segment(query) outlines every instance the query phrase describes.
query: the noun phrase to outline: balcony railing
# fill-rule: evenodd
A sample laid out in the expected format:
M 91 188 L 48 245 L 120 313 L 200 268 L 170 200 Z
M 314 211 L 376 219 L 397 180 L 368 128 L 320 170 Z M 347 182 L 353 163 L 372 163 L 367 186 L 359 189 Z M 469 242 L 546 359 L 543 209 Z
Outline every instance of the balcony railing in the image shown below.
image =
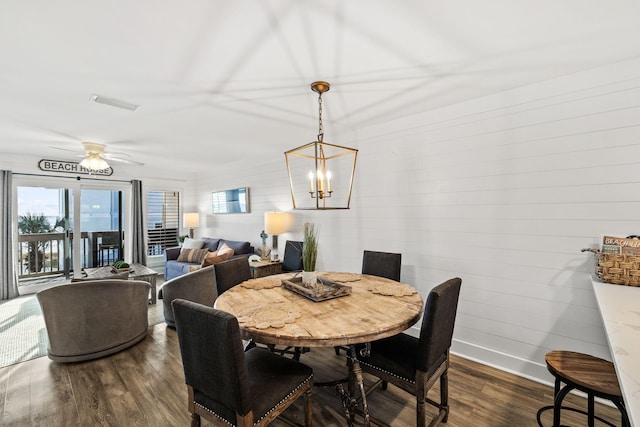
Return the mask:
M 65 232 L 48 233 L 18 234 L 18 270 L 19 282 L 45 276 L 55 276 L 64 274 L 64 266 Z M 98 266 L 113 261 L 114 253 L 106 257 L 100 252 L 104 242 L 114 237 L 117 242 L 118 232 L 110 230 L 108 231 L 80 232 L 81 244 L 80 248 L 81 254 L 81 268 Z M 178 228 L 154 228 L 147 230 L 148 237 L 147 250 L 147 255 L 162 255 L 166 247 L 177 245 Z M 71 241 L 71 259 L 73 259 L 73 231 L 70 235 Z M 122 259 L 116 244 L 116 251 L 115 256 Z M 113 245 L 110 246 L 113 251 Z
M 21 234 L 18 237 L 18 266 L 19 280 L 23 280 L 50 275 L 58 275 L 64 273 L 64 256 L 65 232 Z M 87 232 L 81 232 L 81 260 L 83 268 L 91 266 L 89 261 L 90 257 L 89 242 L 89 236 Z M 70 233 L 72 240 L 74 233 Z M 71 251 L 73 251 L 73 245 L 71 245 Z

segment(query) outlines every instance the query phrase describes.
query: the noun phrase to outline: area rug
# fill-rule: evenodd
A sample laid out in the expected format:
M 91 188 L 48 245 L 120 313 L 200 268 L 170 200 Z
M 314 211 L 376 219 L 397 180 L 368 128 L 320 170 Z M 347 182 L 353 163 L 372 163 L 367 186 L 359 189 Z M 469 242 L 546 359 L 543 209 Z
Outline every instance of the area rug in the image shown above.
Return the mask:
M 41 310 L 35 295 L 27 295 L 0 303 L 0 367 L 6 366 L 46 355 L 49 342 Z
M 35 294 L 31 294 L 0 303 L 0 367 L 22 362 L 39 357 L 46 356 L 49 343 L 43 316 Z M 161 301 L 154 305 L 149 305 L 148 317 L 150 326 L 164 321 Z

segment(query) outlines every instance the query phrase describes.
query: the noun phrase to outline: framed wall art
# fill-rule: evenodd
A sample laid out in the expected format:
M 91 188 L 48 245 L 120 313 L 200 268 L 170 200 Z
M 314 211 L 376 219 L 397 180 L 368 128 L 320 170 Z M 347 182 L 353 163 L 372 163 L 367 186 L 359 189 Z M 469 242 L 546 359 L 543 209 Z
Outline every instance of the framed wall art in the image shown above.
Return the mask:
M 234 189 L 212 192 L 212 205 L 214 214 L 246 213 L 250 212 L 249 187 L 243 187 Z

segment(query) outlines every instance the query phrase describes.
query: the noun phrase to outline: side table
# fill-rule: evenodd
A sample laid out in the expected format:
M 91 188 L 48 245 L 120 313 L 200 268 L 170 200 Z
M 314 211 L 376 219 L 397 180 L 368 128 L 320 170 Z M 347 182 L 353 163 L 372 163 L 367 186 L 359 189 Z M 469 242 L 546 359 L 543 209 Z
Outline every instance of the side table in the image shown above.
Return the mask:
M 278 261 L 271 262 L 271 261 L 261 261 L 251 261 L 249 262 L 252 278 L 258 278 L 283 273 L 282 262 Z
M 150 304 L 156 304 L 156 278 L 158 273 L 150 268 L 138 263 L 133 263 L 131 266 L 131 271 L 129 275 L 129 280 L 140 280 L 148 282 L 151 286 L 150 295 Z M 111 270 L 113 266 L 105 266 L 107 267 L 85 268 L 84 270 L 88 279 L 101 279 L 110 278 L 114 275 Z

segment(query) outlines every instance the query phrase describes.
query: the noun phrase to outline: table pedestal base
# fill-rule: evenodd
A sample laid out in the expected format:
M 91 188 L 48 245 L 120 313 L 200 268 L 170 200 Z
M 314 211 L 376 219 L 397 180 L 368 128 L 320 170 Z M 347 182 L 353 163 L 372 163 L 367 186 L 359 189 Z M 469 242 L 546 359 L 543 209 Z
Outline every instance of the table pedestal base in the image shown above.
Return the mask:
M 350 345 L 347 360 L 349 375 L 347 379 L 348 385 L 348 391 L 344 390 L 343 381 L 338 381 L 336 385 L 336 389 L 340 397 L 349 426 L 352 427 L 356 413 L 358 413 L 363 416 L 363 426 L 370 427 L 370 420 L 363 379 L 362 370 L 356 355 L 356 350 L 355 345 Z M 360 398 L 356 398 L 356 388 L 359 388 Z M 362 410 L 357 409 L 360 402 L 362 403 Z M 369 351 L 368 344 L 364 351 Z
M 355 346 L 351 345 L 348 349 L 347 362 L 349 372 L 347 377 L 332 381 L 318 382 L 314 382 L 314 386 L 321 387 L 335 387 L 337 394 L 340 398 L 349 427 L 353 427 L 356 413 L 364 417 L 364 426 L 370 427 L 370 420 L 364 385 L 362 371 L 359 362 L 355 356 L 356 352 Z M 360 398 L 356 397 L 357 389 L 358 387 L 360 394 Z M 360 410 L 358 407 L 361 401 L 364 409 Z M 344 383 L 348 383 L 348 389 L 345 390 Z M 363 351 L 368 351 L 369 347 L 368 345 Z

